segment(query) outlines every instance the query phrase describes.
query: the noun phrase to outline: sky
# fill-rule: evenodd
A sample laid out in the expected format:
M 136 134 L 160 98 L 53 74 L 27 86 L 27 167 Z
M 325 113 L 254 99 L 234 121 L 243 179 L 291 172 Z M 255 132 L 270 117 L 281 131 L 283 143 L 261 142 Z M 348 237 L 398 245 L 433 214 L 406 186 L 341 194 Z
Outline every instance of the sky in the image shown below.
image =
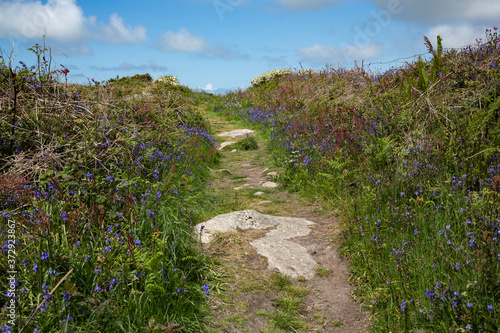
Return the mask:
M 362 65 L 373 71 L 381 71 L 415 60 L 416 55 L 427 53 L 423 37 L 427 36 L 433 43 L 440 34 L 444 47 L 459 48 L 475 43 L 477 39 L 484 38 L 486 29 L 500 26 L 500 0 L 287 0 L 150 0 L 135 1 L 119 0 L 52 0 L 40 1 L 18 0 L 0 0 L 0 48 L 4 58 L 12 60 L 15 65 L 22 61 L 29 65 L 36 64 L 36 57 L 27 49 L 38 43 L 50 47 L 53 61 L 69 69 L 68 82 L 88 84 L 92 79 L 103 81 L 112 78 L 148 73 L 155 79 L 167 75 L 177 75 L 180 83 L 194 89 L 219 92 L 249 87 L 254 77 L 274 69 L 288 68 L 294 70 L 306 69 L 349 68 Z

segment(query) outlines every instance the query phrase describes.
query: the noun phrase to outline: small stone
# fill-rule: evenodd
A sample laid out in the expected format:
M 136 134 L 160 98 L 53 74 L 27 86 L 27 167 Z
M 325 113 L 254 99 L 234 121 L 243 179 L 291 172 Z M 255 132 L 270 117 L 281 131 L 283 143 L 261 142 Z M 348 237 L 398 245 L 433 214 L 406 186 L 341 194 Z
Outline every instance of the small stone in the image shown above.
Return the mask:
M 278 183 L 267 181 L 269 182 L 264 182 L 262 185 L 262 187 L 267 188 L 275 188 L 279 186 L 279 184 L 276 184 Z
M 267 176 L 269 176 L 273 177 L 278 175 L 278 173 L 276 172 L 271 172 L 267 173 Z
M 262 201 L 256 204 L 261 205 L 265 205 L 273 202 L 271 201 L 265 200 L 267 201 Z
M 264 192 L 258 191 L 259 192 L 255 192 L 254 195 L 256 196 L 260 196 L 266 194 Z
M 219 145 L 217 149 L 220 150 L 222 150 L 224 148 L 237 142 L 238 141 L 230 141 L 228 142 L 224 142 Z
M 232 151 L 231 149 L 231 153 L 236 153 L 237 151 L 237 149 L 233 149 Z

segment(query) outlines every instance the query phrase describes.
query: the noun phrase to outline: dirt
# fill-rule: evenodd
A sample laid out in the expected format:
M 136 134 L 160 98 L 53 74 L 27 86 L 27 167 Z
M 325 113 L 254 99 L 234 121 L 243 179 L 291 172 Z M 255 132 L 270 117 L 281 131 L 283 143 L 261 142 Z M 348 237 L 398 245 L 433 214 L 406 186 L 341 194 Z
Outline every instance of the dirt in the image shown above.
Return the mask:
M 309 228 L 313 231 L 306 236 L 294 238 L 295 242 L 305 247 L 321 268 L 312 279 L 297 279 L 292 282 L 308 289 L 309 293 L 303 300 L 303 307 L 300 313 L 307 320 L 308 328 L 302 332 L 363 332 L 369 329 L 369 312 L 362 309 L 362 305 L 353 298 L 353 288 L 349 283 L 350 273 L 347 263 L 339 257 L 337 236 L 340 229 L 337 219 L 314 203 L 301 198 L 295 193 L 290 193 L 282 186 L 272 189 L 263 188 L 262 184 L 267 181 L 278 182 L 279 177 L 266 175 L 272 171 L 281 172 L 273 166 L 262 142 L 257 133 L 259 149 L 252 151 L 243 151 L 231 152 L 230 146 L 221 151 L 222 160 L 218 170 L 213 170 L 212 190 L 215 196 L 231 202 L 225 202 L 223 206 L 238 209 L 253 209 L 261 213 L 279 216 L 301 217 L 316 223 Z M 214 293 L 211 306 L 212 320 L 210 326 L 213 332 L 283 332 L 272 328 L 263 313 L 274 310 L 275 299 L 279 296 L 271 286 L 270 277 L 274 273 L 267 268 L 267 259 L 257 254 L 256 249 L 249 243 L 265 234 L 267 230 L 248 230 L 220 235 L 207 246 L 207 252 L 220 261 L 220 290 Z M 218 118 L 214 123 L 219 124 L 220 130 L 237 129 L 235 125 Z M 253 195 L 259 191 L 265 193 L 258 196 Z M 289 332 L 298 332 L 292 328 Z

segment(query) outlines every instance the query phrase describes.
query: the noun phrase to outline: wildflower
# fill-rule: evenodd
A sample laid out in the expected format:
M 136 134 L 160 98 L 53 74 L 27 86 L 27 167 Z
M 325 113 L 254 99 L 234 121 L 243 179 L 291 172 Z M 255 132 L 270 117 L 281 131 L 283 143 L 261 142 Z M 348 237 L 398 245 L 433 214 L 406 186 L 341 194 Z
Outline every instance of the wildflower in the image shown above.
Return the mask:
M 42 291 L 45 293 L 47 293 L 49 286 L 44 283 L 42 283 Z
M 111 291 L 114 285 L 118 283 L 119 283 L 119 279 L 118 278 L 114 278 L 110 283 L 110 284 L 109 290 Z
M 457 262 L 455 266 L 455 269 L 458 270 L 460 269 L 460 264 L 461 266 L 460 262 Z
M 39 264 L 35 263 L 34 262 L 33 269 L 35 272 L 36 274 L 38 271 L 38 265 Z
M 64 211 L 60 211 L 61 216 L 64 222 L 68 221 L 67 220 L 67 213 Z
M 94 292 L 99 292 L 97 293 L 102 294 L 103 290 L 101 286 L 97 285 L 96 286 L 94 290 Z
M 403 301 L 401 305 L 401 311 L 404 312 L 406 311 L 407 307 L 407 301 Z
M 487 306 L 487 310 L 491 312 L 493 311 L 493 307 L 491 304 Z
M 41 256 L 41 260 L 43 261 L 47 261 L 48 263 L 49 258 L 49 254 L 46 252 L 42 252 Z
M 89 171 L 86 175 L 88 179 L 93 179 L 93 176 Z
M 105 248 L 104 252 L 107 253 L 111 250 L 112 246 L 111 245 L 106 247 Z
M 207 284 L 205 282 L 202 286 L 204 293 L 205 291 L 206 296 L 209 296 L 209 288 Z
M 470 308 L 474 305 L 469 301 L 468 303 L 467 301 L 467 307 Z
M 141 244 L 141 241 L 139 240 L 135 240 L 134 243 L 136 246 L 137 246 Z
M 50 275 L 57 276 L 58 274 L 56 270 L 49 270 L 48 273 Z
M 386 284 L 389 285 L 391 284 L 391 281 L 387 280 Z
M 96 274 L 100 274 L 103 272 L 99 269 L 95 269 L 94 272 Z
M 428 297 L 430 301 L 433 301 L 435 298 L 435 292 L 433 290 L 427 289 L 427 291 L 425 293 L 427 297 Z

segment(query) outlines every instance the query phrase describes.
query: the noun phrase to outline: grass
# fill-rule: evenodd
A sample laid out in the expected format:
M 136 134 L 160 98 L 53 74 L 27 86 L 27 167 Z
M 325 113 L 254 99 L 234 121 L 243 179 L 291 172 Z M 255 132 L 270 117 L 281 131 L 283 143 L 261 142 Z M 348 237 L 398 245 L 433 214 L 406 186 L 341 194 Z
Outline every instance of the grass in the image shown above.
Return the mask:
M 213 110 L 241 120 L 267 134 L 270 151 L 277 166 L 283 169 L 279 179 L 288 189 L 322 201 L 325 209 L 335 210 L 344 224 L 341 236 L 342 252 L 348 259 L 357 283 L 357 295 L 373 313 L 372 331 L 406 331 L 424 329 L 430 331 L 497 331 L 500 327 L 500 267 L 498 259 L 500 226 L 499 191 L 494 180 L 500 176 L 500 130 L 498 126 L 500 95 L 499 77 L 500 43 L 497 29 L 487 30 L 483 41 L 460 50 L 443 51 L 439 37 L 435 48 L 425 39 L 433 58 L 429 61 L 420 60 L 380 73 L 370 73 L 360 68 L 350 70 L 327 68 L 319 72 L 300 72 L 284 75 L 244 91 L 238 91 L 221 98 L 224 102 L 215 102 Z

